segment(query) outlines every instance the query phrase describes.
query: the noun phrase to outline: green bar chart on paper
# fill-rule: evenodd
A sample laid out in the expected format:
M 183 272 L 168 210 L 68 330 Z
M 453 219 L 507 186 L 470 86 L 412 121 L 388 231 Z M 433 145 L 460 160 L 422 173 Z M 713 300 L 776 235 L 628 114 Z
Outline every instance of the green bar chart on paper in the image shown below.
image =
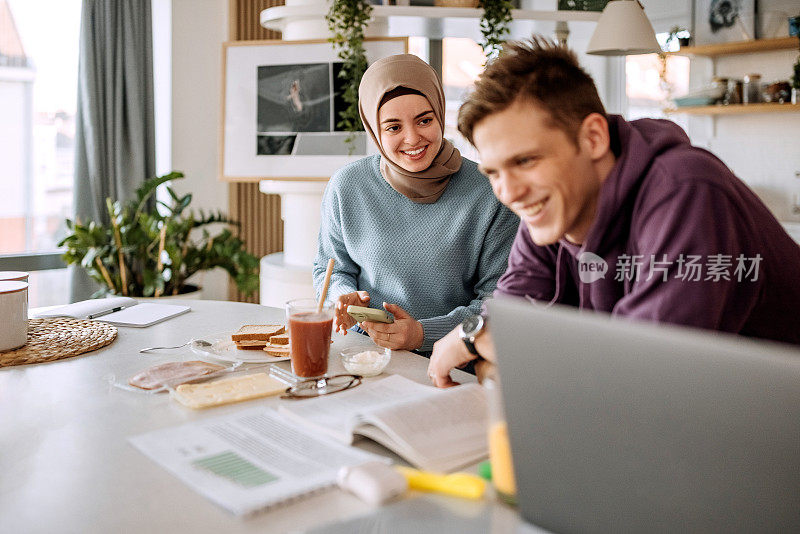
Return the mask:
M 262 485 L 277 480 L 277 477 L 265 471 L 234 452 L 230 451 L 225 452 L 202 458 L 193 461 L 192 465 L 204 469 L 213 473 L 218 476 L 226 478 L 240 485 L 247 487 L 252 487 Z

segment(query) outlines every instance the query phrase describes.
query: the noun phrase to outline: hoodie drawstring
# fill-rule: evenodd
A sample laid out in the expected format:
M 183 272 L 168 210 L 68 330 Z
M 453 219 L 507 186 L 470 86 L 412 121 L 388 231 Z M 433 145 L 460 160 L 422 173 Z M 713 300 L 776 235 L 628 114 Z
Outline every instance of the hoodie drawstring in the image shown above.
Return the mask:
M 555 276 L 556 285 L 555 289 L 555 293 L 553 297 L 544 307 L 549 307 L 553 305 L 557 300 L 559 296 L 560 290 L 560 279 L 561 281 L 560 269 L 563 246 L 559 243 L 556 261 Z M 529 295 L 525 295 L 525 298 L 531 303 L 536 304 L 540 304 L 540 301 L 536 299 Z

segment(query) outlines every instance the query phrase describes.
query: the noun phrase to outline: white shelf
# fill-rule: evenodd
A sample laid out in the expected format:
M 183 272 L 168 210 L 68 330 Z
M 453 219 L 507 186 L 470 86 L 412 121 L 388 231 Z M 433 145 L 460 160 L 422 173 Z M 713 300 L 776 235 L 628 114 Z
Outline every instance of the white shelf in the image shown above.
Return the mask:
M 379 23 L 388 21 L 389 36 L 423 35 L 430 37 L 456 37 L 474 33 L 483 10 L 478 8 L 465 8 L 418 6 L 373 6 L 372 18 Z M 288 22 L 325 18 L 319 4 L 306 4 L 304 5 L 280 6 L 264 9 L 260 15 L 260 24 L 267 29 L 283 32 Z M 514 9 L 512 13 L 513 21 L 559 21 L 596 22 L 600 16 L 600 12 L 566 11 L 547 11 Z
M 479 8 L 429 7 L 427 6 L 373 6 L 373 17 L 417 17 L 433 19 L 438 18 L 470 18 L 479 19 L 484 11 Z M 598 21 L 601 12 L 570 11 L 550 11 L 514 9 L 511 17 L 516 20 L 579 21 Z

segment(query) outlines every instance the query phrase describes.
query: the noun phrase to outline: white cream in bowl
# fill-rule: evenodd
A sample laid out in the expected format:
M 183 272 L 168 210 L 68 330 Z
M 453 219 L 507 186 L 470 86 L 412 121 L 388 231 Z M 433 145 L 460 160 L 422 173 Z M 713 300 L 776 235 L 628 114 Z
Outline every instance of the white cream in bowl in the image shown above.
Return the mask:
M 368 377 L 379 375 L 388 364 L 391 358 L 389 350 L 381 352 L 373 349 L 367 349 L 351 348 L 341 352 L 342 363 L 346 370 L 350 373 Z

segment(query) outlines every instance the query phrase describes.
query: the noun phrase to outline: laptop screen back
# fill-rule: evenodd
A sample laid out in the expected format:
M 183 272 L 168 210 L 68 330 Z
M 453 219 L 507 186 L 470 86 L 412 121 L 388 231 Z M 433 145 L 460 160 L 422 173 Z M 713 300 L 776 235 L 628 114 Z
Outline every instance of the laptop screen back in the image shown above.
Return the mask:
M 497 299 L 489 303 L 491 331 L 497 353 L 518 489 L 519 507 L 524 518 L 541 527 L 557 532 L 800 532 L 800 349 L 740 337 L 632 322 L 556 306 L 546 309 L 521 301 Z

